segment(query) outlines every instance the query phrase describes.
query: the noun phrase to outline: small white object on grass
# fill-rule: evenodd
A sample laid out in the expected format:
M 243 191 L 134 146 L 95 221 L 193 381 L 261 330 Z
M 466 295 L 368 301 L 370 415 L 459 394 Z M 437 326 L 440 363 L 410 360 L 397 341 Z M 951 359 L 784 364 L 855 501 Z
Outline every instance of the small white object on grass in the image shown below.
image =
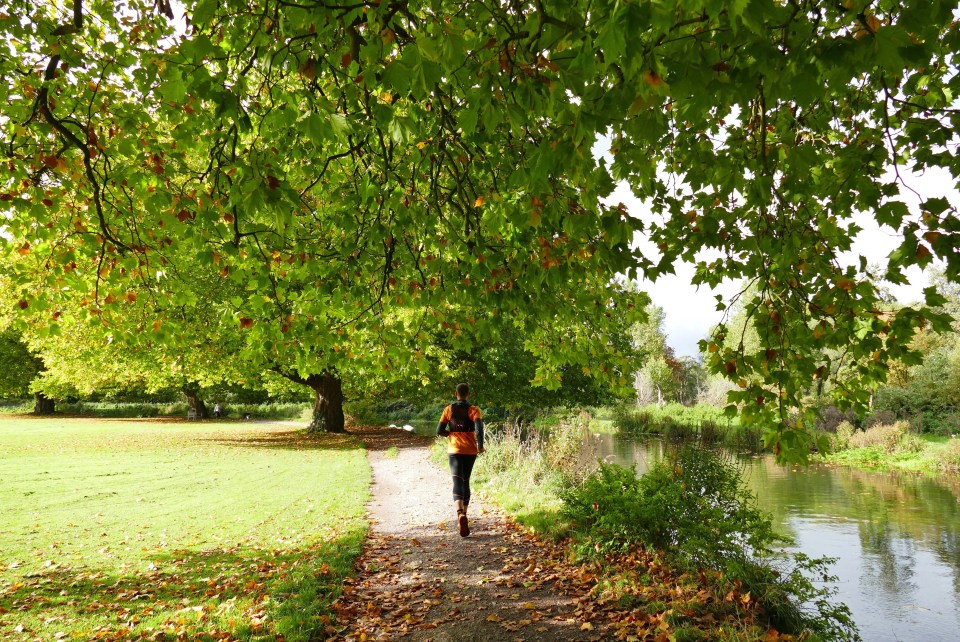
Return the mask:
M 413 431 L 414 429 L 413 425 L 407 424 L 401 428 L 409 432 Z
M 398 428 L 400 427 L 394 424 L 391 424 L 387 427 L 392 428 Z

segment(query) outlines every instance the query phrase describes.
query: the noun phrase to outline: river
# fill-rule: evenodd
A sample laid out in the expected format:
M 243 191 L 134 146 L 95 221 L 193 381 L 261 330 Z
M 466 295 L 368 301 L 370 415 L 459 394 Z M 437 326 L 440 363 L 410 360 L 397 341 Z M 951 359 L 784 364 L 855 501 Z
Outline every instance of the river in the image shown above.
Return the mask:
M 934 478 L 891 472 L 870 472 L 815 464 L 808 467 L 785 467 L 777 465 L 770 456 L 742 457 L 743 475 L 762 508 L 772 514 L 776 529 L 791 536 L 796 543 L 790 547 L 814 557 L 827 556 L 838 558 L 831 571 L 837 576 L 837 597 L 849 606 L 865 642 L 960 642 L 960 481 L 955 478 Z M 662 443 L 621 439 L 612 435 L 590 435 L 584 445 L 585 455 L 628 466 L 635 463 L 640 474 L 665 451 Z

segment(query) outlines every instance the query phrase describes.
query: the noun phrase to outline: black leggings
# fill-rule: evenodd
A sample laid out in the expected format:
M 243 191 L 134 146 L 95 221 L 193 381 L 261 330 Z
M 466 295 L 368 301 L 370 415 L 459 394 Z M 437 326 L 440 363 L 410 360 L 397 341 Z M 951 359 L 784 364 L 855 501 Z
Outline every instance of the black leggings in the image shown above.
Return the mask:
M 453 477 L 453 500 L 463 500 L 465 505 L 469 504 L 470 496 L 471 496 L 469 483 L 472 470 L 478 455 L 460 454 L 448 454 L 451 473 Z

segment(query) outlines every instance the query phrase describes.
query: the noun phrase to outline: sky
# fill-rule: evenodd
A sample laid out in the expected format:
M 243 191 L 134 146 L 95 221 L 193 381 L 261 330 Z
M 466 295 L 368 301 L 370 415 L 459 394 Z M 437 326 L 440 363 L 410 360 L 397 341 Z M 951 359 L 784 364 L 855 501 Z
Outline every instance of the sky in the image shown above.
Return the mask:
M 740 290 L 739 282 L 728 281 L 715 290 L 702 286 L 698 288 L 690 283 L 694 273 L 694 264 L 682 263 L 676 266 L 675 274 L 662 277 L 655 282 L 644 280 L 640 282 L 640 288 L 649 294 L 654 304 L 663 308 L 665 315 L 664 328 L 668 343 L 678 356 L 699 354 L 698 341 L 706 336 L 711 328 L 722 320 L 723 313 L 717 310 L 716 294 L 721 294 L 726 302 Z M 887 255 L 900 245 L 902 237 L 889 227 L 878 225 L 869 214 L 860 213 L 851 217 L 863 230 L 856 237 L 852 249 L 839 258 L 843 264 L 854 264 L 862 254 L 870 263 L 885 265 Z M 901 171 L 907 184 L 925 198 L 944 196 L 956 207 L 960 207 L 960 190 L 947 172 L 929 172 L 925 175 L 908 175 Z M 916 266 L 907 271 L 908 285 L 885 284 L 892 295 L 901 303 L 912 303 L 922 300 L 922 291 L 929 283 L 927 275 Z M 615 203 L 623 201 L 631 215 L 649 220 L 651 210 L 632 194 L 626 184 L 620 184 L 607 200 Z M 654 244 L 639 234 L 635 239 L 635 246 L 652 255 L 657 254 Z M 918 211 L 919 198 L 905 189 L 902 198 L 914 211 Z

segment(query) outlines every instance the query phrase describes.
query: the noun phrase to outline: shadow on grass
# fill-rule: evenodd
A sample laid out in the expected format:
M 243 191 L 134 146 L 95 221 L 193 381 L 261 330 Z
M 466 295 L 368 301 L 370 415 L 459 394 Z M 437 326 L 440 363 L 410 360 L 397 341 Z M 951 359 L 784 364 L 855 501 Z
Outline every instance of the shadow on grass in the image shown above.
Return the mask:
M 434 441 L 433 437 L 421 436 L 401 429 L 385 427 L 369 426 L 355 426 L 350 429 L 350 434 L 362 441 L 367 449 L 373 451 L 385 451 L 391 448 L 403 449 L 428 447 Z
M 229 437 L 219 434 L 201 438 L 201 441 L 231 447 L 235 447 L 274 450 L 351 450 L 359 448 L 360 444 L 353 434 L 347 433 L 336 434 L 332 433 L 311 433 L 304 430 L 291 430 L 280 432 L 269 432 L 248 434 Z
M 330 603 L 341 594 L 345 577 L 352 574 L 354 562 L 363 545 L 365 526 L 357 525 L 337 538 L 281 549 L 246 546 L 202 551 L 184 550 L 146 557 L 140 564 L 140 572 L 114 574 L 84 567 L 62 568 L 26 576 L 13 589 L 0 594 L 0 613 L 8 613 L 36 639 L 53 639 L 55 632 L 64 631 L 71 638 L 220 640 L 224 639 L 305 641 L 325 638 L 324 630 L 330 626 Z

